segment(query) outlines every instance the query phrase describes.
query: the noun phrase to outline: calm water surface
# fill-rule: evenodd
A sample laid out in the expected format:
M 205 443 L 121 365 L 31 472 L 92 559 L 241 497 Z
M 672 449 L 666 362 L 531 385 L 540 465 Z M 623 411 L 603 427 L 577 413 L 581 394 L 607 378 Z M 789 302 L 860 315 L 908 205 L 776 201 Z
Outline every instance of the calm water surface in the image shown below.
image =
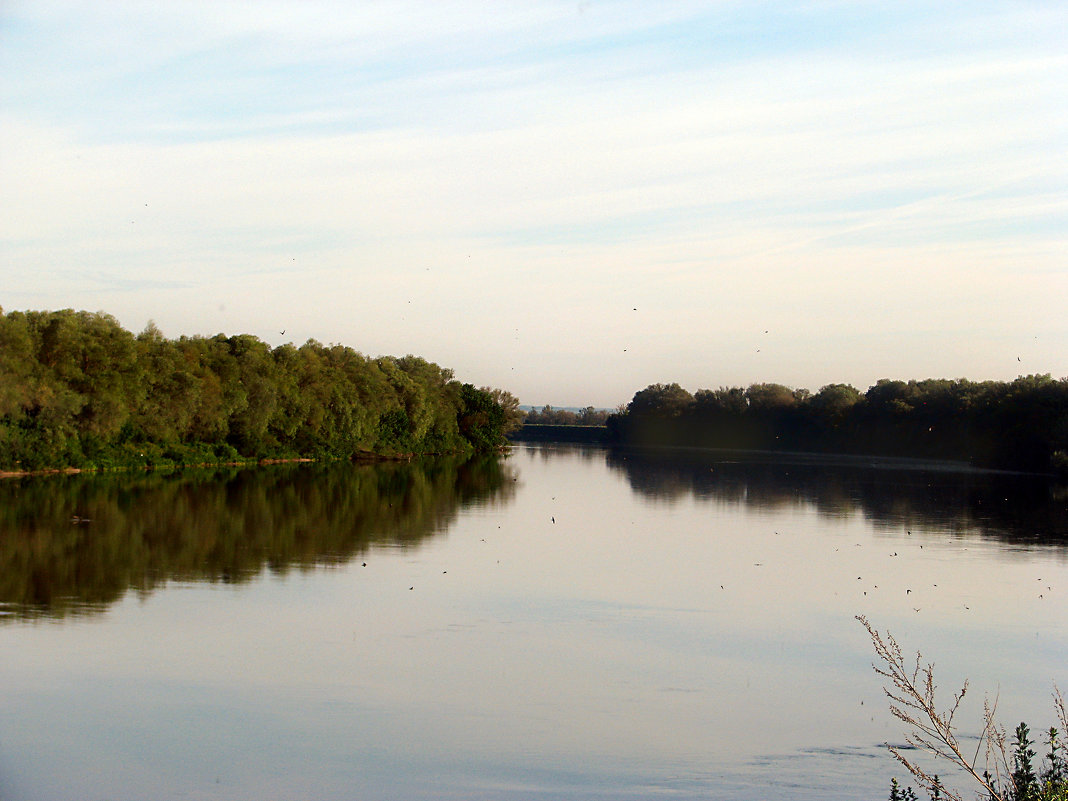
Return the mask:
M 1052 723 L 1052 683 L 1068 689 L 1068 520 L 1064 495 L 1033 481 L 959 474 L 613 454 L 596 448 L 519 447 L 507 459 L 375 466 L 295 466 L 175 476 L 59 477 L 0 482 L 0 800 L 196 799 L 883 799 L 897 768 L 880 744 L 901 741 L 901 729 L 886 711 L 867 636 L 853 617 L 860 613 L 933 661 L 947 695 L 967 676 L 972 686 L 961 718 L 966 732 L 978 725 L 984 692 L 998 697 L 1006 726 L 1026 718 L 1038 732 Z

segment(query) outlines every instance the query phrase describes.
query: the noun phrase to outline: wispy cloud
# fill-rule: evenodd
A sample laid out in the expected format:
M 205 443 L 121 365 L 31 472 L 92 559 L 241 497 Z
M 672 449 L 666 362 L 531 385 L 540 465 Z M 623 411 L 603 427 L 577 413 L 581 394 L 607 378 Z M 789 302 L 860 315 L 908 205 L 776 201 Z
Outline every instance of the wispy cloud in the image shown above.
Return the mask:
M 143 5 L 15 2 L 0 10 L 0 260 L 23 277 L 4 287 L 3 305 L 109 307 L 134 327 L 154 317 L 164 329 L 251 330 L 269 337 L 279 306 L 287 311 L 289 332 L 385 351 L 411 349 L 510 386 L 536 401 L 617 402 L 627 382 L 691 376 L 707 384 L 769 380 L 862 382 L 893 371 L 1006 376 L 1020 367 L 988 364 L 991 342 L 1028 338 L 1039 319 L 1045 348 L 1034 369 L 1068 374 L 1068 335 L 1050 299 L 1068 294 L 1063 256 L 1068 225 L 1068 13 L 1058 4 L 793 3 L 770 6 L 736 2 L 647 3 L 304 3 Z M 749 349 L 746 337 L 770 318 L 793 330 L 790 347 Z M 603 368 L 607 397 L 582 397 L 577 377 Z M 797 352 L 800 342 L 832 343 L 837 356 L 818 363 Z M 988 334 L 958 341 L 969 320 L 988 320 Z M 734 359 L 731 339 L 747 343 Z M 560 363 L 571 352 L 582 368 Z

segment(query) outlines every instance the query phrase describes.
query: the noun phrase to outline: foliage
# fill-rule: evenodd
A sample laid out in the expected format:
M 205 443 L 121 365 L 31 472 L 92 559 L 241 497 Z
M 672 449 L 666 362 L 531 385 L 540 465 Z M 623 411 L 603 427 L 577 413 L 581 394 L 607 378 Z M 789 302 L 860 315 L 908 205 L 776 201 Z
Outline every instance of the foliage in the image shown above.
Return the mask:
M 502 442 L 505 434 L 520 425 L 518 411 L 518 401 L 509 394 L 487 388 L 477 388 L 470 384 L 462 384 L 458 416 L 460 433 L 478 449 L 483 450 L 493 448 Z
M 935 697 L 936 687 L 932 665 L 921 666 L 922 655 L 917 653 L 914 662 L 907 660 L 893 635 L 880 633 L 861 615 L 858 620 L 867 630 L 879 661 L 873 668 L 889 683 L 884 688 L 891 714 L 907 726 L 905 738 L 908 747 L 920 750 L 955 767 L 972 779 L 986 801 L 1068 801 L 1068 778 L 1060 736 L 1068 733 L 1068 714 L 1062 694 L 1054 688 L 1055 709 L 1061 729 L 1050 727 L 1047 743 L 1049 748 L 1044 769 L 1036 773 L 1029 727 L 1022 721 L 1016 728 L 1010 749 L 1005 730 L 996 722 L 996 702 L 984 701 L 983 721 L 974 754 L 964 752 L 955 719 L 968 688 L 966 679 L 946 710 L 940 710 Z M 963 801 L 961 793 L 950 789 L 902 748 L 887 744 L 888 751 L 908 770 L 934 801 L 941 798 Z M 896 779 L 891 779 L 890 800 L 902 801 L 909 796 L 901 792 Z M 982 751 L 983 765 L 978 764 Z
M 299 348 L 289 344 L 273 348 L 251 335 L 165 338 L 152 322 L 136 337 L 107 314 L 69 311 L 0 312 L 0 470 L 28 470 L 63 467 L 96 468 L 211 463 L 237 458 L 348 457 L 364 453 L 389 454 L 458 452 L 501 447 L 508 427 L 519 424 L 518 400 L 502 390 L 483 389 L 485 412 L 493 423 L 463 426 L 460 420 L 470 413 L 469 400 L 451 371 L 414 356 L 369 358 L 349 348 L 309 341 Z
M 921 381 L 880 380 L 864 393 L 847 384 L 828 384 L 812 395 L 806 390 L 765 383 L 742 388 L 700 389 L 692 395 L 677 384 L 653 384 L 636 393 L 624 412 L 610 416 L 606 423 L 615 442 L 633 445 L 678 445 L 736 449 L 828 452 L 966 461 L 974 465 L 1040 472 L 1068 470 L 1068 379 L 1054 380 L 1048 375 L 1031 375 L 1008 382 L 929 379 Z
M 547 405 L 539 409 L 534 409 L 526 413 L 523 423 L 537 425 L 593 426 L 604 426 L 610 413 L 608 410 L 587 406 L 576 412 L 566 409 L 556 409 Z
M 896 778 L 891 778 L 891 789 L 889 801 L 918 801 L 915 791 L 911 787 L 907 787 L 902 791 Z

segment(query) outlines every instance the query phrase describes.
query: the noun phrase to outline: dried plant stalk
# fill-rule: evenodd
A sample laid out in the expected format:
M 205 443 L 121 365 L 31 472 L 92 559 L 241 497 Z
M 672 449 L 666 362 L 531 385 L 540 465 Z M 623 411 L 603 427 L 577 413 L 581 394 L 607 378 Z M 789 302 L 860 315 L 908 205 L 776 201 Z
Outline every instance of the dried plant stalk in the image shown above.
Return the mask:
M 935 699 L 936 689 L 932 664 L 921 665 L 922 655 L 917 651 L 914 663 L 910 665 L 892 634 L 880 634 L 862 615 L 856 617 L 867 630 L 880 663 L 873 665 L 875 671 L 888 682 L 883 691 L 889 700 L 889 711 L 909 728 L 904 738 L 909 745 L 946 760 L 964 770 L 989 796 L 990 801 L 1009 801 L 998 789 L 1002 784 L 1002 777 L 1009 775 L 1005 744 L 1005 732 L 995 725 L 996 703 L 984 702 L 983 726 L 975 754 L 970 759 L 964 755 L 954 727 L 954 719 L 969 686 L 966 680 L 946 711 L 939 711 Z M 942 797 L 962 801 L 961 795 L 947 788 L 898 748 L 887 743 L 890 752 L 930 793 L 938 786 Z M 978 768 L 979 752 L 985 748 L 985 763 L 981 774 Z M 1064 722 L 1064 706 L 1062 698 L 1059 712 Z M 988 770 L 993 765 L 993 776 Z

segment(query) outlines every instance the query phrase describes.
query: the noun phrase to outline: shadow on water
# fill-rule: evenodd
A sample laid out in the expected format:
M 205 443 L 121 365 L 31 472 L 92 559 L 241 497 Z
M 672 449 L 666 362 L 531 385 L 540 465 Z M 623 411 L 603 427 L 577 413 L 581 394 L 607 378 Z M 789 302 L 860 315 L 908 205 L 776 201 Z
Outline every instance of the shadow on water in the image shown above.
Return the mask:
M 53 476 L 0 481 L 0 620 L 99 614 L 131 589 L 145 594 L 171 580 L 242 583 L 268 569 L 274 573 L 347 563 L 375 544 L 412 546 L 447 529 L 462 507 L 479 503 L 510 501 L 516 490 L 511 467 L 496 456 L 465 460 L 442 458 L 406 463 L 280 465 L 166 473 Z
M 911 528 L 993 538 L 1010 545 L 1068 545 L 1068 490 L 1043 477 L 963 471 L 946 464 L 908 465 L 890 462 L 869 465 L 859 460 L 807 459 L 786 460 L 755 455 L 692 451 L 601 450 L 608 467 L 623 474 L 633 491 L 652 501 L 674 502 L 687 498 L 766 509 L 812 506 L 819 514 L 836 518 L 860 513 L 878 528 L 904 533 Z

